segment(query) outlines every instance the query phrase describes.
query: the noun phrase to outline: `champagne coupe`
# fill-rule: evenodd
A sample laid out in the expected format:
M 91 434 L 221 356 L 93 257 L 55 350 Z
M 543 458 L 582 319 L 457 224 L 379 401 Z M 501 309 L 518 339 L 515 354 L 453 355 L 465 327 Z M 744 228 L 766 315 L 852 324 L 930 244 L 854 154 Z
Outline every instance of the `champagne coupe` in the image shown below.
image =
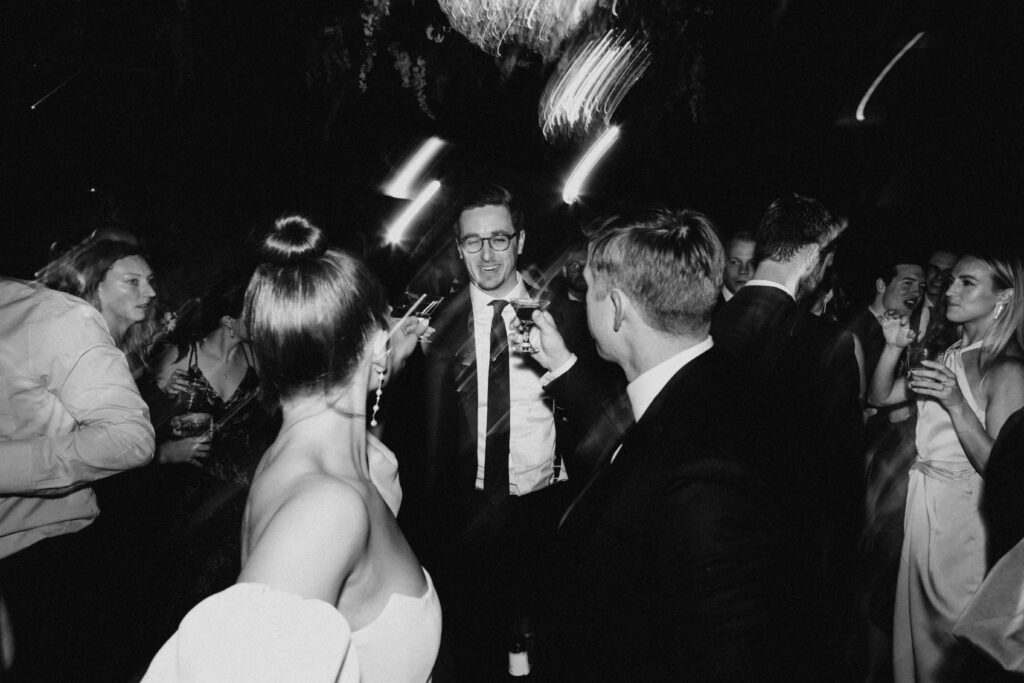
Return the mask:
M 419 294 L 407 291 L 392 308 L 391 317 L 403 319 L 409 315 L 413 315 L 428 324 L 430 319 L 440 304 L 444 301 L 444 297 L 425 294 Z M 429 327 L 418 339 L 422 342 L 429 342 L 431 331 Z
M 513 346 L 512 350 L 522 353 L 534 353 L 540 350 L 532 346 L 530 342 L 530 331 L 534 326 L 533 313 L 538 310 L 545 311 L 550 302 L 546 300 L 522 299 L 511 299 L 510 301 L 519 322 L 519 330 L 522 337 L 521 343 Z

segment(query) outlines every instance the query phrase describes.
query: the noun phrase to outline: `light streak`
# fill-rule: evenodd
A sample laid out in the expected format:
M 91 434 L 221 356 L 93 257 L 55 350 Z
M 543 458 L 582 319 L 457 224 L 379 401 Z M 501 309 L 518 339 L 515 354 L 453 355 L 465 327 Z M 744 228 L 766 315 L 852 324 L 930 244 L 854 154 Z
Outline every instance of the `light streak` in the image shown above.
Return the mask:
M 388 229 L 386 233 L 385 240 L 390 244 L 400 244 L 405 230 L 423 208 L 440 188 L 442 184 L 437 180 L 433 180 L 421 189 L 415 198 L 402 212 Z
M 447 144 L 438 137 L 432 137 L 425 141 L 405 164 L 383 188 L 384 194 L 398 199 L 411 199 L 414 195 L 414 185 L 423 171 L 428 165 L 440 152 Z
M 78 70 L 58 85 L 36 102 L 30 106 L 30 110 L 34 110 L 45 101 L 61 89 L 81 73 L 81 69 Z
M 438 4 L 449 20 L 452 27 L 485 52 L 498 57 L 504 43 L 522 46 L 538 54 L 548 63 L 559 55 L 564 40 L 570 37 L 603 0 L 438 0 Z
M 571 205 L 577 200 L 583 184 L 594 167 L 612 146 L 619 137 L 620 131 L 619 126 L 611 126 L 596 140 L 577 165 L 567 181 L 563 190 L 562 198 L 565 203 Z
M 607 125 L 623 98 L 647 70 L 652 60 L 647 42 L 628 36 L 623 32 L 611 30 L 599 39 L 592 39 L 566 53 L 545 88 L 538 107 L 539 121 L 544 136 L 548 139 L 586 135 L 597 124 Z
M 855 116 L 857 121 L 865 121 L 864 111 L 868 101 L 882 81 L 901 58 L 924 36 L 924 32 L 919 32 L 904 46 L 882 70 L 868 89 L 861 100 L 857 108 Z

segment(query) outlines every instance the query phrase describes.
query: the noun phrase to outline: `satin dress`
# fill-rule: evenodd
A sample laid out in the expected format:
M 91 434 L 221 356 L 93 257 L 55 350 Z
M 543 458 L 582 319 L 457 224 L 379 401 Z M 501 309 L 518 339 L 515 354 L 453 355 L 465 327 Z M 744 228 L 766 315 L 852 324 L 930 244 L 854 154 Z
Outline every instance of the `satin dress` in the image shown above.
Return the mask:
M 894 656 L 895 682 L 900 683 L 962 680 L 965 646 L 954 639 L 950 630 L 982 582 L 986 568 L 986 534 L 980 510 L 983 479 L 969 461 L 955 431 L 949 414 L 937 400 L 920 400 L 918 404 L 918 419 L 916 431 L 917 458 L 910 471 L 894 617 Z M 958 342 L 944 354 L 943 363 L 954 372 L 961 392 L 974 414 L 985 425 L 985 410 L 979 406 L 969 387 L 962 358 L 963 353 L 980 347 L 981 341 L 964 348 Z

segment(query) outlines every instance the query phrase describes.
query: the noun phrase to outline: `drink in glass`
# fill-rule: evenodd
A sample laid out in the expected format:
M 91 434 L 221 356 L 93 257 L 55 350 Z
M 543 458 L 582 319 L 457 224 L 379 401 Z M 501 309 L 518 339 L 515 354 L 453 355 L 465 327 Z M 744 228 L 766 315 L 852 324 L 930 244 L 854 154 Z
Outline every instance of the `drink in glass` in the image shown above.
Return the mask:
M 531 345 L 529 340 L 530 330 L 534 327 L 533 314 L 535 310 L 545 310 L 550 303 L 545 300 L 523 299 L 511 299 L 510 302 L 516 314 L 519 324 L 519 330 L 522 336 L 522 342 L 512 347 L 512 350 L 523 353 L 534 353 L 538 350 Z
M 906 347 L 906 371 L 908 378 L 911 378 L 915 370 L 928 369 L 923 365 L 922 361 L 927 360 L 936 360 L 936 353 L 934 349 L 926 345 L 920 344 L 914 344 Z
M 201 436 L 210 430 L 212 426 L 212 415 L 209 413 L 188 413 L 175 417 L 172 422 L 172 428 L 179 434 L 184 437 L 190 437 Z

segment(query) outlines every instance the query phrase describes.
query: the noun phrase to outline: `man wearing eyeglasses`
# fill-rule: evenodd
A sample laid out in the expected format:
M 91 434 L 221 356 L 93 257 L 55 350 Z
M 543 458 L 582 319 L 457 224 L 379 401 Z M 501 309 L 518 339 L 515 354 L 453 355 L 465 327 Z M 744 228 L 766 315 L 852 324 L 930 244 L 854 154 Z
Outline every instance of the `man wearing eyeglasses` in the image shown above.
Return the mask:
M 526 240 L 521 216 L 508 189 L 492 185 L 467 193 L 454 224 L 456 250 L 466 269 L 469 285 L 447 299 L 430 323 L 436 329 L 426 350 L 423 378 L 426 450 L 422 515 L 409 510 L 405 519 L 420 528 L 425 562 L 446 598 L 445 619 L 455 674 L 462 680 L 497 680 L 507 672 L 507 648 L 512 620 L 522 613 L 537 614 L 531 604 L 538 593 L 536 586 L 523 583 L 536 577 L 543 588 L 546 571 L 532 563 L 545 556 L 560 516 L 569 501 L 566 472 L 558 457 L 559 432 L 566 426 L 556 415 L 540 381 L 545 372 L 530 355 L 508 348 L 507 332 L 517 319 L 509 300 L 536 297 L 516 268 Z M 442 547 L 436 568 L 430 566 L 430 552 Z

